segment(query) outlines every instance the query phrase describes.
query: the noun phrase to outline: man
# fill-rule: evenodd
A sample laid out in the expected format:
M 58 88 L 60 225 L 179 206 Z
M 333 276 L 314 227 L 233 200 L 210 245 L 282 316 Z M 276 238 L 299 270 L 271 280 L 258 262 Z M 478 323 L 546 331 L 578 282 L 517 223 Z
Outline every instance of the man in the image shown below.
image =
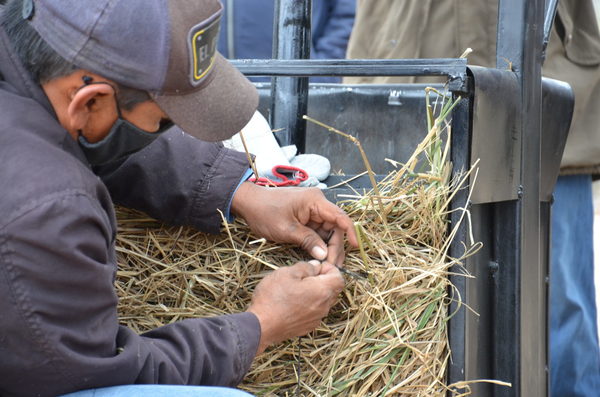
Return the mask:
M 249 174 L 245 155 L 193 137 L 216 141 L 230 137 L 245 125 L 255 111 L 258 98 L 253 86 L 215 51 L 222 6 L 217 0 L 9 0 L 0 10 L 0 189 L 0 396 L 51 396 L 80 390 L 137 383 L 156 384 L 234 386 L 241 381 L 255 355 L 274 343 L 312 331 L 326 314 L 345 284 L 336 266 L 343 265 L 345 233 L 353 245 L 357 244 L 351 221 L 341 209 L 325 200 L 319 190 L 267 189 L 243 181 Z M 242 217 L 256 233 L 274 241 L 298 243 L 318 261 L 299 264 L 270 273 L 257 287 L 248 312 L 216 317 L 181 321 L 140 335 L 118 325 L 116 295 L 113 286 L 116 269 L 115 241 L 116 229 L 113 200 L 174 224 L 191 225 L 212 233 L 219 231 L 220 213 Z M 169 127 L 174 123 L 191 135 Z
M 575 96 L 575 107 L 573 119 L 561 165 L 561 174 L 555 187 L 552 220 L 552 236 L 550 288 L 550 382 L 552 396 L 597 396 L 600 389 L 600 349 L 598 343 L 593 268 L 593 215 L 591 185 L 592 177 L 600 172 L 600 37 L 592 0 L 560 0 L 543 70 L 545 76 L 568 82 L 572 86 Z M 349 42 L 348 58 L 434 58 L 455 57 L 469 47 L 473 49 L 469 63 L 491 67 L 495 65 L 496 32 L 498 1 L 465 2 L 453 1 L 406 1 L 382 0 L 375 2 L 359 0 L 355 25 Z M 423 82 L 422 78 L 348 78 L 345 82 L 358 83 Z

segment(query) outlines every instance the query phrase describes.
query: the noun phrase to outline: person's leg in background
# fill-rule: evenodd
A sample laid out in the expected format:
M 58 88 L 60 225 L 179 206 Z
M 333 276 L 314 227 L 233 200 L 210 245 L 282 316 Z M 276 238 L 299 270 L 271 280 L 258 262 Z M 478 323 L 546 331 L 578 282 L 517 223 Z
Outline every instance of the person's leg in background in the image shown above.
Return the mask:
M 85 390 L 64 395 L 61 397 L 252 397 L 252 395 L 240 390 L 221 387 L 197 386 L 159 385 L 124 385 L 118 386 Z
M 594 276 L 596 288 L 596 301 L 597 315 L 600 307 L 600 180 L 594 180 L 592 186 L 594 205 Z M 599 330 L 600 328 L 600 316 L 597 316 L 597 323 Z M 600 329 L 599 331 L 599 339 L 600 337 Z
M 552 209 L 552 236 L 549 315 L 550 319 L 550 381 L 551 395 L 555 397 L 582 396 L 580 397 L 594 396 L 600 394 L 600 354 L 596 318 L 597 314 L 595 298 L 593 247 L 593 217 L 592 180 L 590 175 L 559 176 L 554 195 L 554 203 Z

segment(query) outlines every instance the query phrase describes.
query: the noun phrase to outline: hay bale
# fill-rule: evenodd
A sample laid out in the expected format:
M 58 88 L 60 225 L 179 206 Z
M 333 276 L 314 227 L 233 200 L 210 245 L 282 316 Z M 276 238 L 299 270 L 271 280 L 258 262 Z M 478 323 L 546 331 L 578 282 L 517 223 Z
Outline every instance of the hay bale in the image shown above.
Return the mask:
M 360 239 L 360 248 L 347 253 L 346 268 L 355 273 L 368 275 L 365 279 L 349 277 L 338 303 L 314 333 L 270 348 L 256 359 L 241 388 L 258 395 L 312 395 L 316 396 L 353 395 L 441 396 L 449 390 L 445 377 L 450 352 L 447 339 L 448 304 L 454 297 L 448 278 L 449 268 L 461 259 L 447 256 L 453 232 L 449 232 L 448 217 L 450 199 L 466 179 L 450 180 L 450 166 L 447 158 L 448 146 L 440 136 L 450 130 L 446 119 L 454 103 L 446 102 L 441 105 L 438 119 L 430 118 L 429 133 L 412 158 L 368 192 L 359 192 L 340 204 L 355 222 Z M 120 299 L 119 310 L 121 322 L 139 332 L 186 318 L 208 316 L 244 311 L 248 307 L 253 289 L 268 271 L 309 258 L 306 253 L 292 246 L 273 244 L 253 236 L 245 224 L 240 221 L 224 226 L 225 232 L 219 236 L 210 236 L 188 228 L 167 227 L 140 213 L 118 208 L 119 231 L 117 245 L 120 266 L 116 285 Z M 415 171 L 419 159 L 427 158 L 428 170 Z

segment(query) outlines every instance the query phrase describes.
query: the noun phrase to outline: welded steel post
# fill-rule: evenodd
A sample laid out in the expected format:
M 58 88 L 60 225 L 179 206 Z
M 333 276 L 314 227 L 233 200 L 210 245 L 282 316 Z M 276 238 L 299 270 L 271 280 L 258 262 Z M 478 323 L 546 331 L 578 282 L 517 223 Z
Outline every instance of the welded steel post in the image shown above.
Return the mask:
M 308 77 L 273 77 L 272 82 L 272 104 L 270 118 L 271 125 L 281 146 L 295 144 L 300 152 L 304 152 L 306 132 L 306 121 L 301 117 L 306 114 L 308 97 Z M 296 0 L 292 1 L 278 0 L 275 3 L 273 46 L 273 59 L 310 59 L 311 37 L 311 0 Z
M 541 167 L 541 69 L 543 54 L 545 0 L 500 0 L 497 48 L 497 68 L 510 69 L 516 74 L 521 90 L 520 100 L 521 116 L 519 131 L 522 141 L 520 160 L 518 199 L 505 204 L 500 210 L 495 227 L 498 252 L 505 253 L 498 260 L 499 295 L 508 294 L 515 297 L 512 308 L 499 302 L 496 311 L 499 324 L 503 324 L 505 340 L 496 347 L 498 355 L 495 366 L 501 370 L 495 374 L 512 383 L 512 389 L 498 390 L 496 395 L 538 397 L 547 396 L 547 380 L 547 257 L 542 251 L 544 245 L 541 240 L 549 237 L 543 233 L 545 218 L 541 216 L 540 183 Z

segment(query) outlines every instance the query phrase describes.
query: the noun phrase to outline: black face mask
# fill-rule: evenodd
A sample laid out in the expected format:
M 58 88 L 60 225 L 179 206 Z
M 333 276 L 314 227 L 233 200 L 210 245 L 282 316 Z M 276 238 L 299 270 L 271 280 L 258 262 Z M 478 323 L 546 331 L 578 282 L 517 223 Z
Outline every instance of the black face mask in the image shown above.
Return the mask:
M 131 123 L 119 117 L 113 125 L 108 135 L 101 140 L 95 143 L 90 143 L 81 133 L 78 138 L 78 142 L 88 161 L 93 166 L 99 166 L 124 160 L 132 154 L 137 152 L 152 143 L 161 134 L 172 126 L 172 123 L 168 123 L 163 126 L 156 133 L 149 133 L 142 130 Z
M 173 126 L 173 122 L 162 123 L 160 128 L 157 132 L 151 133 L 144 131 L 122 118 L 120 108 L 117 102 L 117 108 L 118 118 L 111 128 L 107 136 L 95 143 L 89 142 L 79 130 L 78 142 L 88 161 L 93 166 L 102 166 L 111 163 L 123 162 L 130 155 L 137 152 L 150 144 L 156 139 L 165 131 Z M 84 81 L 85 85 L 94 84 L 109 84 L 104 82 L 91 83 L 91 78 L 84 76 Z

